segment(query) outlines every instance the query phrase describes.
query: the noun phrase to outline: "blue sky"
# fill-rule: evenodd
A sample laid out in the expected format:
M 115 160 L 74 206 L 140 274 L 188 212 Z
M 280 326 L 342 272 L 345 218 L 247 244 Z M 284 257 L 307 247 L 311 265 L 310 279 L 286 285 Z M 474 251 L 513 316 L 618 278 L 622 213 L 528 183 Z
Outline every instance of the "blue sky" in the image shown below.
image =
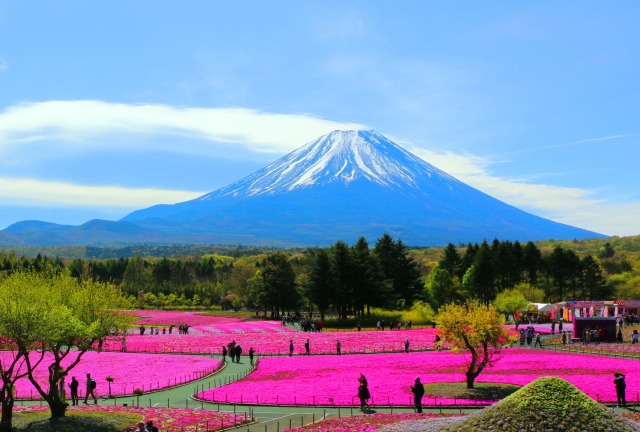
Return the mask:
M 0 0 L 0 229 L 20 220 L 36 219 L 75 225 L 96 218 L 116 220 L 133 210 L 156 204 L 184 201 L 236 181 L 319 136 L 336 129 L 373 128 L 471 186 L 537 215 L 610 235 L 640 235 L 640 72 L 638 2 L 567 2 L 279 1 L 200 1 L 21 2 Z

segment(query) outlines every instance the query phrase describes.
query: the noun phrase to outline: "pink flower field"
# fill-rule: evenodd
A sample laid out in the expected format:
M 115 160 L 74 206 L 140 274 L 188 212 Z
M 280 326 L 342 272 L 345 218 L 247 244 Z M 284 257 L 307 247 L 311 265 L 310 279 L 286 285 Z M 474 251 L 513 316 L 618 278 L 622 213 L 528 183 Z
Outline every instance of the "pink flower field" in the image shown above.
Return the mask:
M 108 376 L 115 378 L 111 385 L 112 395 L 120 396 L 133 394 L 134 389 L 141 389 L 146 392 L 186 383 L 212 373 L 221 367 L 221 360 L 203 357 L 175 355 L 97 352 L 87 352 L 82 358 L 81 362 L 73 369 L 65 380 L 67 394 L 69 394 L 68 386 L 73 375 L 80 382 L 79 393 L 83 398 L 85 391 L 86 374 L 90 373 L 97 383 L 96 393 L 99 398 L 108 396 L 108 382 L 104 379 Z M 31 383 L 27 378 L 21 378 L 16 382 L 17 398 L 36 398 L 40 397 Z M 48 373 L 47 367 L 50 362 L 46 359 L 36 370 L 37 381 L 42 385 L 46 385 Z M 4 365 L 12 356 L 11 352 L 1 352 L 0 357 Z
M 220 354 L 222 346 L 234 341 L 242 346 L 245 353 L 253 346 L 257 355 L 281 355 L 289 353 L 289 341 L 293 340 L 295 354 L 303 354 L 305 340 L 310 339 L 311 353 L 316 354 L 335 354 L 337 340 L 341 340 L 343 353 L 404 352 L 404 340 L 409 339 L 411 350 L 434 349 L 436 329 L 415 329 L 417 330 L 383 331 L 319 332 L 306 333 L 300 332 L 253 332 L 239 333 L 173 334 L 144 335 L 134 334 L 127 336 L 126 345 L 127 351 L 136 352 L 175 353 L 203 353 Z M 103 343 L 103 349 L 121 351 L 121 339 L 112 339 Z M 251 322 L 254 326 L 261 323 L 272 323 L 264 321 Z
M 412 395 L 409 387 L 417 376 L 421 377 L 423 383 L 464 381 L 463 365 L 466 355 L 447 352 L 422 352 L 406 354 L 389 354 L 346 356 L 326 356 L 263 358 L 259 360 L 257 370 L 240 381 L 215 389 L 199 393 L 198 397 L 208 401 L 243 403 L 315 405 L 352 405 L 356 403 L 357 378 L 361 372 L 367 377 L 374 404 L 412 405 Z M 603 401 L 616 401 L 613 373 L 619 370 L 627 375 L 627 399 L 635 401 L 640 390 L 640 362 L 599 356 L 555 353 L 546 351 L 513 348 L 504 350 L 495 366 L 487 369 L 478 377 L 477 382 L 494 382 L 515 384 L 523 386 L 542 376 L 557 376 L 565 379 L 596 400 Z M 428 397 L 426 394 L 423 403 L 431 405 L 463 403 L 473 404 L 478 402 Z
M 178 332 L 177 326 L 185 324 L 189 326 L 189 332 L 193 334 L 202 333 L 234 334 L 251 333 L 249 332 L 268 333 L 274 332 L 281 333 L 288 333 L 296 331 L 283 326 L 279 320 L 273 321 L 264 320 L 214 316 L 199 312 L 176 311 L 146 310 L 128 311 L 127 313 L 137 317 L 135 324 L 140 325 L 165 327 L 174 326 L 174 332 Z M 139 334 L 138 329 L 134 328 L 129 331 L 134 334 Z
M 135 311 L 129 311 L 128 314 L 138 317 L 135 322 L 137 324 L 167 326 L 173 325 L 175 326 L 187 324 L 191 327 L 205 325 L 227 324 L 241 321 L 241 318 L 216 317 L 218 316 L 207 315 L 203 312 L 177 311 L 149 310 L 137 310 Z

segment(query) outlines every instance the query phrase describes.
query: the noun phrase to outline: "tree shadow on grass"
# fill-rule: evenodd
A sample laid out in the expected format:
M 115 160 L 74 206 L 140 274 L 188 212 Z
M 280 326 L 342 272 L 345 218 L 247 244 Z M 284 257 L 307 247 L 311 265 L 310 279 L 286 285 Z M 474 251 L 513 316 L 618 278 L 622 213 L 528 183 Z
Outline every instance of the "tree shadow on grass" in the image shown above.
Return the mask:
M 502 399 L 522 388 L 516 385 L 500 383 L 492 383 L 476 382 L 473 389 L 467 389 L 466 382 L 456 382 L 454 383 L 435 383 L 425 384 L 425 396 L 448 398 L 478 400 L 493 400 Z
M 50 419 L 37 419 L 18 425 L 14 424 L 16 432 L 77 432 L 81 431 L 102 432 L 112 432 L 115 430 L 124 430 L 125 428 L 134 426 L 135 420 L 130 421 L 123 419 L 105 418 L 90 416 L 67 416 L 62 418 Z

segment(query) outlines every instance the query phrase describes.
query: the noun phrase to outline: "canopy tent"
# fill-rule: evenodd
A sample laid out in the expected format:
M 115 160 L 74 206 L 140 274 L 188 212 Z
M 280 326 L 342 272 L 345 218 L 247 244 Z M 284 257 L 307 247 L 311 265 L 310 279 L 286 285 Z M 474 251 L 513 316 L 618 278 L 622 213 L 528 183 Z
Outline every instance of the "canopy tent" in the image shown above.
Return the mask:
M 533 303 L 529 305 L 532 306 L 536 306 L 538 312 L 541 313 L 551 313 L 551 310 L 555 309 L 555 304 L 537 303 Z

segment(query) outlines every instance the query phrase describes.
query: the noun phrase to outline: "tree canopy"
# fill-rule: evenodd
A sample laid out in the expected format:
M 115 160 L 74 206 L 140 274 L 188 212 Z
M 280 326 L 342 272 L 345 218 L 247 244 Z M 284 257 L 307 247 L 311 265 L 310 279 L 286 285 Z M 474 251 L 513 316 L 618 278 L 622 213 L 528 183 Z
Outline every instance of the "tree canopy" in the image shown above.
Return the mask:
M 441 308 L 435 319 L 438 329 L 442 332 L 443 340 L 448 343 L 452 351 L 467 353 L 471 356 L 467 364 L 466 378 L 467 388 L 474 389 L 474 381 L 486 367 L 491 365 L 502 347 L 511 343 L 514 339 L 509 330 L 504 327 L 505 321 L 504 317 L 497 311 L 493 305 L 479 305 L 472 303 L 460 305 L 452 303 Z
M 67 275 L 21 271 L 12 274 L 0 280 L 0 331 L 6 346 L 14 352 L 14 367 L 2 367 L 3 395 L 8 395 L 18 375 L 26 375 L 38 392 L 49 405 L 53 417 L 64 416 L 68 405 L 59 391 L 59 384 L 80 361 L 84 353 L 104 337 L 122 334 L 131 318 L 121 312 L 126 306 L 126 301 L 119 290 L 111 285 L 88 280 L 80 281 Z M 40 365 L 47 366 L 49 373 L 46 385 L 36 380 L 35 369 Z M 11 430 L 4 422 L 0 427 L 4 430 Z M 3 401 L 3 421 L 5 414 Z M 66 359 L 65 366 L 61 363 Z

